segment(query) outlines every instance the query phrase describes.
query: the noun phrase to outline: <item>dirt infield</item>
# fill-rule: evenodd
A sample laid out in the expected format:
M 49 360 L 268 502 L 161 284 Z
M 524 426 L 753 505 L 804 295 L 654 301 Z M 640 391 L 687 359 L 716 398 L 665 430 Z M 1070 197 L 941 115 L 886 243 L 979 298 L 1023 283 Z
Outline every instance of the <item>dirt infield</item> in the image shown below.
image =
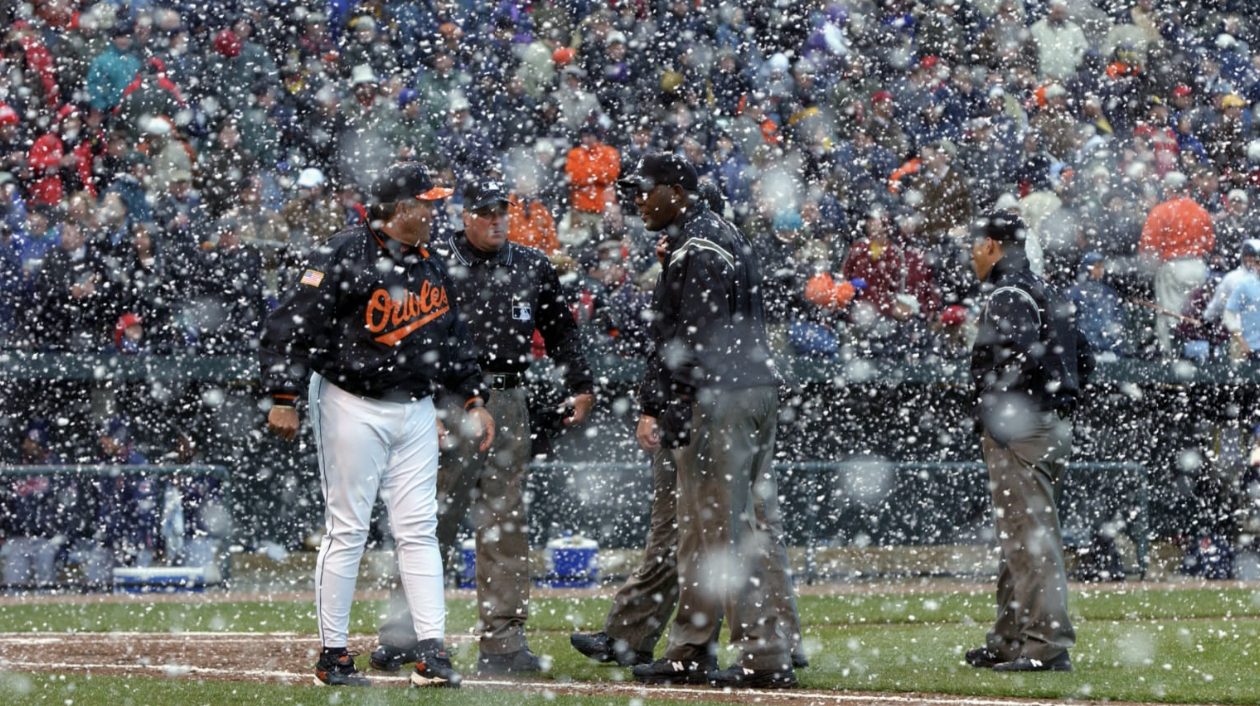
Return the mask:
M 313 683 L 312 665 L 320 648 L 317 636 L 292 633 L 130 633 L 64 634 L 0 633 L 0 672 L 83 674 L 287 684 Z M 890 694 L 806 689 L 731 693 L 703 687 L 649 687 L 631 683 L 554 681 L 543 679 L 508 680 L 470 675 L 465 679 L 465 689 L 526 690 L 532 693 L 622 697 L 683 702 L 700 700 L 733 703 L 755 703 L 770 706 L 1048 706 L 1062 702 L 932 694 Z M 404 688 L 408 685 L 406 671 L 395 674 L 370 672 L 374 686 Z M 352 636 L 349 647 L 364 654 L 375 647 L 374 636 Z M 47 655 L 57 655 L 57 661 L 50 661 Z M 1113 701 L 1111 706 L 1126 706 Z
M 0 633 L 0 672 L 82 674 L 307 685 L 313 681 L 312 669 L 320 646 L 317 637 L 309 634 L 200 632 L 172 633 L 24 633 Z M 564 681 L 533 679 L 515 681 L 467 676 L 465 689 L 527 690 L 533 693 L 620 697 L 682 702 L 697 700 L 799 706 L 904 706 L 914 704 L 937 706 L 1011 706 L 1023 704 L 1057 704 L 1062 702 L 934 694 L 896 694 L 806 689 L 750 693 L 727 693 L 703 687 L 651 687 L 616 681 Z M 245 592 L 215 591 L 197 594 L 25 594 L 0 597 L 0 605 L 274 602 L 311 602 L 311 591 Z M 835 594 L 856 593 L 989 592 L 993 587 L 985 582 L 930 581 L 926 582 L 882 582 L 798 587 L 801 593 Z M 1088 586 L 1089 590 L 1174 590 L 1202 586 L 1197 582 L 1127 583 Z M 537 589 L 534 597 L 582 597 L 611 596 L 611 589 Z M 407 686 L 406 672 L 393 675 L 373 672 L 374 685 L 399 688 Z M 366 654 L 376 646 L 374 635 L 351 636 L 350 648 Z M 384 591 L 359 591 L 355 600 L 385 600 Z M 448 591 L 448 598 L 474 598 L 472 591 Z M 451 635 L 450 643 L 472 639 L 468 635 Z M 628 674 L 623 670 L 609 670 L 609 679 Z M 1256 587 L 1252 584 L 1227 582 L 1231 585 Z M 1214 582 L 1213 588 L 1224 588 L 1225 582 Z

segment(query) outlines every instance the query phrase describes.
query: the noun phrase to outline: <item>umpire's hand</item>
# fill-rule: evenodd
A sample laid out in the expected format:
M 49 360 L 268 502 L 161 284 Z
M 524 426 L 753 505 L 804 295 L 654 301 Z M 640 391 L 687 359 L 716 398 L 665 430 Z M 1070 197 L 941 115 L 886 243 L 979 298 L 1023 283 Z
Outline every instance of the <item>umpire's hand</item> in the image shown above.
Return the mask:
M 492 447 L 495 436 L 495 423 L 492 417 L 484 407 L 474 407 L 468 411 L 468 415 L 476 426 L 478 430 L 475 436 L 482 439 L 478 449 L 482 452 L 486 452 Z
M 292 441 L 297 435 L 299 424 L 299 417 L 296 408 L 285 406 L 273 406 L 268 415 L 268 427 L 270 431 L 286 441 Z

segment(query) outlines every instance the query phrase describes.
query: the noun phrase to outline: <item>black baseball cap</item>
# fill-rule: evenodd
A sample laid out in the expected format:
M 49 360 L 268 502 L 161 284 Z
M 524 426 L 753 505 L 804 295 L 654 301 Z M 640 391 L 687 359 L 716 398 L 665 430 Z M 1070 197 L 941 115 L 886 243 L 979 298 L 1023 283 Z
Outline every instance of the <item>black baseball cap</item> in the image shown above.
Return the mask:
M 413 198 L 428 201 L 446 198 L 453 194 L 453 189 L 435 186 L 427 169 L 419 162 L 401 162 L 392 165 L 379 175 L 370 187 L 369 192 L 374 201 L 378 203 L 391 203 Z
M 467 184 L 463 191 L 464 210 L 469 211 L 478 211 L 499 204 L 508 202 L 509 198 L 502 181 L 495 179 L 483 179 Z
M 656 153 L 642 157 L 632 173 L 619 180 L 618 184 L 626 188 L 634 188 L 645 192 L 658 185 L 678 185 L 688 192 L 697 192 L 699 187 L 697 174 L 693 166 L 680 156 L 672 153 Z
M 1003 211 L 993 211 L 981 216 L 975 223 L 973 227 L 973 233 L 976 238 L 988 238 L 1003 243 L 1024 243 L 1027 236 L 1028 230 L 1026 224 L 1016 215 Z

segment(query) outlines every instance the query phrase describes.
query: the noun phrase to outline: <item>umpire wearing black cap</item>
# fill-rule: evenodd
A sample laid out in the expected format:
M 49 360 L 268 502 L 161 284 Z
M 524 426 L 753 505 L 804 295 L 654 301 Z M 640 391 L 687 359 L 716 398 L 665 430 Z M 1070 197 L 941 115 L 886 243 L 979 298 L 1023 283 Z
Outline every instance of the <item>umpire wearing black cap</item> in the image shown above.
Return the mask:
M 439 538 L 450 558 L 459 524 L 470 511 L 475 529 L 480 641 L 479 671 L 490 673 L 539 672 L 541 660 L 530 651 L 522 627 L 528 616 L 529 584 L 528 539 L 523 487 L 531 450 L 529 415 L 523 377 L 531 362 L 534 329 L 541 333 L 548 353 L 565 377 L 574 411 L 565 424 L 584 422 L 594 404 L 593 379 L 581 349 L 579 330 L 552 264 L 541 251 L 508 241 L 508 195 L 501 181 L 486 179 L 468 184 L 464 190 L 463 230 L 433 244 L 454 279 L 453 298 L 479 349 L 479 361 L 486 374 L 487 407 L 497 424 L 496 444 L 488 453 L 480 452 L 457 426 L 448 430 L 455 447 L 443 454 L 438 489 L 446 498 L 439 524 Z M 391 671 L 412 658 L 410 646 L 414 641 L 408 621 L 392 619 L 381 627 L 381 648 L 372 654 L 372 666 Z
M 973 227 L 972 262 L 986 295 L 970 365 L 976 399 L 973 413 L 982 432 L 982 451 L 988 469 L 1001 556 L 997 587 L 997 619 L 987 635 L 985 646 L 968 651 L 965 658 L 972 666 L 1000 671 L 1067 671 L 1072 668 L 1068 651 L 1074 646 L 1074 632 L 1067 609 L 1068 591 L 1057 506 L 1072 445 L 1071 415 L 1081 394 L 1082 379 L 1093 365 L 1088 350 L 1077 334 L 1073 308 L 1056 290 L 1030 270 L 1024 248 L 1027 226 L 1013 215 L 998 211 L 984 217 Z
M 641 414 L 636 434 L 641 447 L 652 454 L 671 449 L 677 470 L 679 606 L 663 659 L 634 667 L 634 678 L 647 683 L 707 683 L 722 687 L 789 687 L 797 683 L 789 650 L 795 629 L 783 614 L 796 611 L 790 581 L 786 581 L 786 552 L 782 536 L 772 455 L 777 428 L 779 376 L 766 343 L 761 268 L 748 240 L 697 197 L 698 181 L 694 168 L 676 154 L 647 155 L 620 184 L 636 191 L 635 203 L 648 230 L 661 233 L 665 240 L 663 269 L 653 294 L 651 330 L 655 344 L 639 394 Z M 738 656 L 730 669 L 718 670 L 715 645 L 723 615 L 727 618 Z

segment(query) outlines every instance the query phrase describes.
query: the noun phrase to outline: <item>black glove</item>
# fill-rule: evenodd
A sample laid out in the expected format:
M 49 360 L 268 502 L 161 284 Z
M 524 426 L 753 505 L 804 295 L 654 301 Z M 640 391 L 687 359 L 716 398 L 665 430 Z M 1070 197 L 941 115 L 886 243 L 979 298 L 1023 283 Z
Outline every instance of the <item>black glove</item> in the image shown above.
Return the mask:
M 658 423 L 660 434 L 661 443 L 664 448 L 682 448 L 690 445 L 690 435 L 692 423 L 692 405 L 690 400 L 674 398 L 667 403 Z

